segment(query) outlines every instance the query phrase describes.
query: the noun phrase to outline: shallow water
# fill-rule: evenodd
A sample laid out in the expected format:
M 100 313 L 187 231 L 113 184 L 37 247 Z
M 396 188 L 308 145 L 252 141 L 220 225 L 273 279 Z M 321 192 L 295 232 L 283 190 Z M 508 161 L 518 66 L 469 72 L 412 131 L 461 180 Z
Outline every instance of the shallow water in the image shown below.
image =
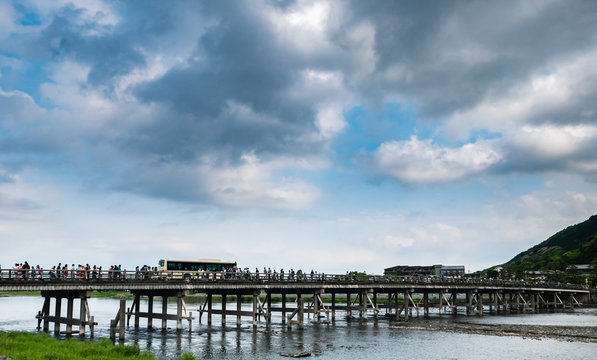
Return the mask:
M 306 351 L 321 359 L 377 359 L 419 357 L 430 359 L 485 359 L 508 358 L 559 359 L 593 359 L 597 353 L 597 343 L 569 342 L 551 339 L 533 339 L 511 336 L 497 336 L 418 330 L 390 327 L 387 319 L 381 317 L 376 322 L 371 315 L 366 322 L 359 318 L 349 319 L 339 312 L 333 324 L 314 324 L 305 318 L 305 328 L 288 330 L 281 323 L 280 313 L 274 313 L 271 327 L 267 328 L 264 321 L 260 322 L 257 330 L 253 329 L 251 321 L 245 318 L 240 327 L 236 327 L 236 317 L 228 316 L 227 326 L 222 328 L 220 317 L 214 314 L 213 325 L 199 324 L 197 318 L 193 323 L 193 331 L 189 332 L 185 321 L 181 333 L 175 332 L 175 322 L 169 322 L 169 329 L 165 331 L 159 329 L 147 330 L 145 319 L 141 319 L 139 328 L 128 327 L 126 331 L 126 343 L 135 343 L 143 350 L 148 350 L 161 359 L 177 359 L 182 352 L 193 352 L 198 359 L 283 359 L 279 354 Z M 533 314 L 488 315 L 481 317 L 460 315 L 440 317 L 432 311 L 431 320 L 445 322 L 453 321 L 494 324 L 525 324 L 579 326 L 597 326 L 597 309 L 578 309 L 573 312 Z M 37 322 L 35 316 L 43 304 L 42 297 L 0 297 L 0 330 L 13 330 L 36 331 Z M 95 339 L 109 336 L 109 321 L 115 317 L 119 304 L 118 300 L 91 298 L 89 302 L 90 311 L 98 323 L 95 332 Z M 187 304 L 188 309 L 193 312 L 196 318 L 198 305 Z M 169 312 L 175 312 L 175 303 L 169 303 Z M 154 326 L 160 326 L 162 321 L 154 320 Z M 146 309 L 146 302 L 141 301 L 141 309 Z M 155 309 L 160 309 L 160 304 L 156 300 Z M 79 304 L 75 300 L 75 313 Z M 248 310 L 251 305 L 242 305 Z M 127 307 L 133 302 L 127 301 Z M 414 318 L 414 322 L 423 320 Z
M 500 314 L 499 316 L 467 317 L 462 317 L 459 321 L 489 324 L 505 324 L 528 325 L 548 325 L 571 326 L 590 326 L 597 327 L 597 309 L 593 308 L 580 308 L 573 311 L 567 311 L 549 312 L 534 314 Z

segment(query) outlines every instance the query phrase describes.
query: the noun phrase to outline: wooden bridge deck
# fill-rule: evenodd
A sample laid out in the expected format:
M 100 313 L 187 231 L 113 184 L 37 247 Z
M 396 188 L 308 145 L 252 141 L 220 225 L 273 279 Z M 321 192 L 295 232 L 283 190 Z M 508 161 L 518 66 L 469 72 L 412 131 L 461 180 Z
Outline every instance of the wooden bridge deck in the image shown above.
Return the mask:
M 139 318 L 146 318 L 148 327 L 153 327 L 153 319 L 160 320 L 164 330 L 168 321 L 176 321 L 178 330 L 182 329 L 182 320 L 188 321 L 188 329 L 192 329 L 193 313 L 187 313 L 184 298 L 189 293 L 206 294 L 206 301 L 199 309 L 199 320 L 206 313 L 208 325 L 212 320 L 212 315 L 219 315 L 224 325 L 227 315 L 235 317 L 238 325 L 242 316 L 252 317 L 254 327 L 262 317 L 269 326 L 272 312 L 281 312 L 283 322 L 303 328 L 305 314 L 313 314 L 312 322 L 319 323 L 321 316 L 334 319 L 337 311 L 345 312 L 349 317 L 355 312 L 364 318 L 370 315 L 377 317 L 382 309 L 392 319 L 408 320 L 414 313 L 428 315 L 430 307 L 438 309 L 440 315 L 449 312 L 456 314 L 459 308 L 465 308 L 467 315 L 483 315 L 485 307 L 492 311 L 516 311 L 535 312 L 541 309 L 572 308 L 588 301 L 590 290 L 581 287 L 557 286 L 552 284 L 494 281 L 477 281 L 454 279 L 446 281 L 430 278 L 421 279 L 401 277 L 324 275 L 276 278 L 263 274 L 257 276 L 253 274 L 212 274 L 211 278 L 195 276 L 185 279 L 178 279 L 155 273 L 141 273 L 130 272 L 87 274 L 76 271 L 64 274 L 58 279 L 42 272 L 35 274 L 3 270 L 0 273 L 0 291 L 40 291 L 45 300 L 42 310 L 38 312 L 38 328 L 48 331 L 50 322 L 54 322 L 54 331 L 59 332 L 61 324 L 66 324 L 66 333 L 72 333 L 72 326 L 79 326 L 79 335 L 84 335 L 86 326 L 90 328 L 92 334 L 95 323 L 87 303 L 94 291 L 127 291 L 136 296 L 127 310 L 123 299 L 115 319 L 110 323 L 112 337 L 118 329 L 121 341 L 124 336 L 125 316 L 128 322 L 134 316 L 134 325 L 139 327 Z M 252 296 L 252 311 L 241 310 L 241 296 Z M 168 298 L 177 298 L 177 314 L 167 314 Z M 219 295 L 221 299 L 221 309 L 213 309 L 213 295 Z M 281 306 L 272 306 L 272 295 L 281 295 Z M 236 298 L 236 309 L 227 308 L 228 300 L 232 295 Z M 73 317 L 74 299 L 79 300 L 79 317 Z M 161 297 L 161 312 L 154 311 L 154 300 Z M 61 316 L 62 301 L 67 301 L 67 317 Z M 147 310 L 141 310 L 141 297 L 147 298 Z M 293 301 L 287 303 L 287 295 L 294 295 Z M 54 303 L 54 312 L 50 311 L 52 299 Z M 339 304 L 339 296 L 344 297 Z
M 522 285 L 518 284 L 474 282 L 441 282 L 425 283 L 394 281 L 294 281 L 255 280 L 243 281 L 221 280 L 210 281 L 190 280 L 192 281 L 176 280 L 155 281 L 151 280 L 44 280 L 12 280 L 0 279 L 0 291 L 142 291 L 183 290 L 200 293 L 235 294 L 248 294 L 262 290 L 279 294 L 284 293 L 312 293 L 317 290 L 330 293 L 365 290 L 369 292 L 408 291 L 416 293 L 422 292 L 455 291 L 459 292 L 472 291 L 488 292 L 492 291 L 515 292 L 547 292 L 589 294 L 589 289 L 569 287 L 559 287 L 535 284 Z

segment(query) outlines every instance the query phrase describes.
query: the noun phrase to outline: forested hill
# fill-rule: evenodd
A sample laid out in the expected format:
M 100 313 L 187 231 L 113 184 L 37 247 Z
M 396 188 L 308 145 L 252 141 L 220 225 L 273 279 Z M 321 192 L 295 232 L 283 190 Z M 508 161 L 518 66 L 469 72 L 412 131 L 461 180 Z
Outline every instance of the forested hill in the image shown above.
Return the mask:
M 568 265 L 589 264 L 597 265 L 597 215 L 593 215 L 587 220 L 583 222 L 569 227 L 557 233 L 541 243 L 519 254 L 503 266 L 505 267 L 513 267 L 525 270 L 565 270 Z

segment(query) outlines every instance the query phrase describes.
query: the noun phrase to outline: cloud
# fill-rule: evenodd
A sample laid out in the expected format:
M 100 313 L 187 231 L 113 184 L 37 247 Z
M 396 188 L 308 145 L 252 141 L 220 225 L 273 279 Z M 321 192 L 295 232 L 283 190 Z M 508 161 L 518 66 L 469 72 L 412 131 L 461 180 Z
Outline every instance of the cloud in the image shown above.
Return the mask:
M 388 1 L 379 1 L 374 4 L 352 3 L 346 23 L 369 21 L 375 30 L 376 74 L 396 74 L 389 77 L 380 76 L 367 84 L 367 90 L 372 98 L 384 98 L 384 94 L 393 93 L 416 100 L 423 116 L 437 120 L 461 110 L 473 107 L 487 96 L 515 86 L 531 76 L 539 69 L 559 62 L 564 54 L 581 54 L 594 48 L 595 3 L 586 2 L 571 6 L 565 1 L 522 3 L 514 1 L 491 4 L 482 1 L 464 2 L 452 2 L 431 5 L 420 3 L 399 3 Z M 539 39 L 535 34 L 543 34 Z
M 7 2 L 0 2 L 0 39 L 6 37 L 14 31 L 15 26 L 14 22 L 15 12 L 13 7 Z
M 421 140 L 414 136 L 408 141 L 391 141 L 383 143 L 372 153 L 366 156 L 366 163 L 378 174 L 408 184 L 425 184 L 449 182 L 486 174 L 528 173 L 568 171 L 593 179 L 597 173 L 597 161 L 594 156 L 597 152 L 595 140 L 597 136 L 597 125 L 523 125 L 514 132 L 503 134 L 501 138 L 490 140 L 480 140 L 457 147 L 440 146 L 429 140 Z
M 433 144 L 431 140 L 420 140 L 414 135 L 409 141 L 394 141 L 381 144 L 371 157 L 372 166 L 378 174 L 384 175 L 405 183 L 414 184 L 437 183 L 453 181 L 481 173 L 499 162 L 502 157 L 497 151 L 493 149 L 494 145 L 491 141 L 482 141 L 475 143 L 467 144 L 457 148 L 446 148 Z
M 116 190 L 193 203 L 209 203 L 228 208 L 243 208 L 289 210 L 303 210 L 311 207 L 321 195 L 321 190 L 305 181 L 298 178 L 276 175 L 288 167 L 304 167 L 301 159 L 278 159 L 274 161 L 262 161 L 253 152 L 242 156 L 240 162 L 224 164 L 214 157 L 206 156 L 200 161 L 192 165 L 171 163 L 147 165 L 142 164 L 124 171 L 120 177 L 110 186 Z
M 415 242 L 413 238 L 401 236 L 389 235 L 385 235 L 375 238 L 369 239 L 369 242 L 376 244 L 376 246 L 381 246 L 394 248 L 401 247 L 405 248 L 413 246 Z
M 593 50 L 561 60 L 551 66 L 546 66 L 549 71 L 539 67 L 534 75 L 527 79 L 523 79 L 515 86 L 498 93 L 490 95 L 483 99 L 473 107 L 454 112 L 442 127 L 449 136 L 456 138 L 467 138 L 471 131 L 482 129 L 495 132 L 508 133 L 515 133 L 522 125 L 537 126 L 544 124 L 552 126 L 575 125 L 593 123 L 597 116 L 597 107 L 593 100 L 597 95 L 597 72 L 593 65 L 597 60 L 597 52 Z
M 0 126 L 7 128 L 16 128 L 24 124 L 30 123 L 35 120 L 39 120 L 45 114 L 44 110 L 39 108 L 31 96 L 21 91 L 16 90 L 12 91 L 5 91 L 0 88 L 0 107 L 2 110 L 2 114 L 0 117 Z
M 419 120 L 442 125 L 425 141 L 415 134 L 383 134 L 362 170 L 410 184 L 430 184 L 456 181 L 494 171 L 574 171 L 584 176 L 595 173 L 594 149 L 595 87 L 595 4 L 588 2 L 569 6 L 564 2 L 488 4 L 480 1 L 433 4 L 378 1 L 374 3 L 309 1 L 237 3 L 222 2 L 161 4 L 117 3 L 97 1 L 69 2 L 30 1 L 16 10 L 11 7 L 8 31 L 17 39 L 1 38 L 11 61 L 6 71 L 32 71 L 32 64 L 40 62 L 37 91 L 8 90 L 0 94 L 7 102 L 8 116 L 0 121 L 20 129 L 19 136 L 0 140 L 2 148 L 59 156 L 70 174 L 95 189 L 112 189 L 179 201 L 194 201 L 234 207 L 267 206 L 302 209 L 315 204 L 322 190 L 304 178 L 279 174 L 323 169 L 303 163 L 329 164 L 334 158 L 333 145 L 352 125 L 344 119 L 347 110 L 397 100 L 414 106 Z M 40 19 L 37 26 L 19 25 L 14 19 L 30 11 Z M 476 132 L 498 133 L 499 139 L 475 138 Z M 35 128 L 22 127 L 21 120 L 37 121 Z M 245 177 L 251 170 L 264 172 L 262 177 Z M 259 159 L 249 165 L 247 156 Z

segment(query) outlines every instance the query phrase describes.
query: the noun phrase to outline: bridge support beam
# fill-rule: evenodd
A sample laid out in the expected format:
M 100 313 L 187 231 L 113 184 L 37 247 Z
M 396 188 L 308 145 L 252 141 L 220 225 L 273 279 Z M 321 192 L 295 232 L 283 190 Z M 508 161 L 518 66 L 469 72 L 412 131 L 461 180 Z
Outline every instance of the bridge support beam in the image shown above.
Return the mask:
M 73 334 L 72 326 L 77 326 L 79 335 L 84 337 L 86 326 L 89 326 L 91 338 L 94 334 L 94 326 L 98 324 L 94 321 L 94 317 L 90 315 L 87 299 L 92 295 L 92 291 L 42 291 L 41 294 L 44 298 L 44 303 L 41 311 L 39 311 L 36 317 L 38 321 L 37 330 L 41 329 L 41 324 L 43 321 L 43 330 L 48 332 L 50 323 L 54 322 L 54 333 L 60 333 L 61 324 L 66 324 L 66 330 L 65 332 L 68 336 Z M 79 299 L 80 310 L 78 319 L 73 316 L 74 310 L 74 299 Z M 61 309 L 62 299 L 67 299 L 67 317 L 61 317 Z M 55 299 L 55 312 L 53 316 L 50 312 L 50 305 L 52 297 Z
M 182 330 L 182 320 L 187 320 L 189 329 L 189 332 L 192 328 L 192 321 L 193 319 L 192 314 L 186 314 L 186 306 L 184 302 L 185 290 L 152 290 L 150 291 L 132 291 L 133 295 L 135 296 L 132 307 L 127 311 L 127 325 L 130 321 L 130 317 L 135 316 L 134 323 L 135 327 L 139 327 L 139 322 L 140 318 L 146 318 L 148 328 L 152 328 L 153 324 L 153 319 L 161 319 L 162 330 L 167 330 L 167 321 L 170 320 L 176 321 L 177 332 Z M 169 297 L 176 297 L 176 314 L 168 314 L 167 309 L 167 303 Z M 154 312 L 153 305 L 153 299 L 156 295 L 162 298 L 162 309 L 161 313 Z M 148 296 L 148 308 L 146 312 L 141 311 L 140 306 L 140 300 L 141 296 Z
M 335 293 L 332 293 L 331 296 L 331 315 L 332 321 L 335 321 L 336 302 L 336 300 Z
M 237 322 L 236 322 L 238 327 L 242 326 L 241 325 L 241 319 L 242 301 L 242 294 L 241 296 L 240 294 L 236 296 L 237 302 L 237 314 L 236 316 Z
M 294 324 L 298 325 L 299 329 L 303 329 L 304 327 L 304 299 L 298 293 L 297 298 L 297 307 L 291 314 L 287 316 L 288 328 L 289 329 L 291 329 L 291 326 Z M 296 316 L 297 316 L 297 320 L 291 320 Z
M 110 321 L 110 339 L 115 342 L 116 334 L 116 330 L 118 330 L 119 338 L 119 342 L 124 342 L 125 338 L 125 324 L 124 326 L 126 311 L 126 300 L 122 299 L 120 302 L 120 307 L 115 319 Z
M 313 308 L 314 314 L 313 319 L 314 323 L 319 323 L 320 311 L 320 299 L 319 294 L 318 292 L 314 292 L 313 295 Z
M 286 293 L 282 293 L 282 310 L 281 308 L 282 314 L 282 323 L 285 324 L 286 322 Z

